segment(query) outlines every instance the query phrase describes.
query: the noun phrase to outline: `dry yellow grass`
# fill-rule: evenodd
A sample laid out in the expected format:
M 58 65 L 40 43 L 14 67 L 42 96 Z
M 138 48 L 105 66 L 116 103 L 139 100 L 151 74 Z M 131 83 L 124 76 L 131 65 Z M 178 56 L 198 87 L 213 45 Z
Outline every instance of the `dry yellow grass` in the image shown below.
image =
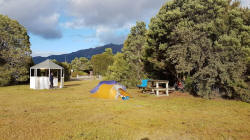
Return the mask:
M 28 85 L 14 86 L 4 87 L 0 88 L 0 140 L 83 140 L 92 140 L 96 139 L 105 140 L 138 140 L 142 140 L 191 139 L 241 139 L 250 140 L 250 104 L 237 101 L 219 100 L 207 100 L 190 96 L 181 96 L 159 97 L 139 94 L 137 90 L 128 90 L 134 97 L 127 101 L 120 101 L 91 98 L 89 92 L 99 81 L 75 81 L 66 83 L 65 89 L 47 90 L 31 90 Z

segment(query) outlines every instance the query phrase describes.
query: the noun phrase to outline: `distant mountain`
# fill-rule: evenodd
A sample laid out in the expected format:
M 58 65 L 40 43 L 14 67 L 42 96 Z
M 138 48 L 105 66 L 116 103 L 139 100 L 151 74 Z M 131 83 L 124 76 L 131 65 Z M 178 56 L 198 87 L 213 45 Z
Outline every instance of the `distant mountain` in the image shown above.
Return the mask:
M 57 55 L 53 55 L 46 57 L 36 56 L 38 57 L 33 57 L 33 60 L 35 64 L 39 63 L 46 60 L 47 59 L 55 59 L 60 62 L 65 62 L 65 60 L 70 63 L 71 61 L 77 57 L 85 57 L 89 59 L 94 55 L 103 53 L 104 52 L 106 48 L 112 48 L 114 54 L 118 53 L 116 52 L 121 52 L 121 50 L 123 46 L 123 44 L 118 45 L 114 44 L 108 44 L 106 45 L 94 48 L 85 49 L 74 52 L 67 54 Z

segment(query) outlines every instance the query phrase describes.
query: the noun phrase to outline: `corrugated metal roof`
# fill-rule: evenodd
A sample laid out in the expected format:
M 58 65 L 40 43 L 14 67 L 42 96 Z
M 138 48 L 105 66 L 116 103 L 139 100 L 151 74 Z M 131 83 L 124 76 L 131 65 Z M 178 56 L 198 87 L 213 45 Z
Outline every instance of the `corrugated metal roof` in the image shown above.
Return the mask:
M 51 60 L 48 59 L 46 60 L 45 61 L 31 67 L 31 69 L 62 69 L 64 68 L 60 66 L 51 61 Z

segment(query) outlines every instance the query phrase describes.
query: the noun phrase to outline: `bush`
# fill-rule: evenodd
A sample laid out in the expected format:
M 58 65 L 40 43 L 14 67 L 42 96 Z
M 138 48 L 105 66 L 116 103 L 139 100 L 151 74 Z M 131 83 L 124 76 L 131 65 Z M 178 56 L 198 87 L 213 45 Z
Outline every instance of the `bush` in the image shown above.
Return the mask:
M 124 58 L 124 54 L 122 53 L 117 53 L 114 57 L 114 61 L 113 65 L 109 66 L 108 69 L 106 76 L 105 75 L 104 80 L 114 80 L 121 83 L 122 84 L 128 87 L 133 87 L 138 83 L 140 79 L 137 79 L 135 75 L 137 74 L 133 72 L 135 71 L 130 70 L 132 69 L 129 64 Z
M 185 85 L 185 90 L 189 92 L 192 92 L 193 86 L 193 81 L 192 77 L 187 77 L 185 81 L 184 80 L 185 84 L 184 87 Z
M 245 102 L 250 103 L 250 90 L 248 89 L 241 88 L 237 87 L 236 89 L 235 87 L 235 90 L 237 94 L 236 93 L 234 98 L 241 100 Z
M 7 71 L 0 67 L 0 73 L 1 71 L 0 78 L 0 86 L 5 86 L 10 84 L 11 80 L 11 72 L 9 71 Z

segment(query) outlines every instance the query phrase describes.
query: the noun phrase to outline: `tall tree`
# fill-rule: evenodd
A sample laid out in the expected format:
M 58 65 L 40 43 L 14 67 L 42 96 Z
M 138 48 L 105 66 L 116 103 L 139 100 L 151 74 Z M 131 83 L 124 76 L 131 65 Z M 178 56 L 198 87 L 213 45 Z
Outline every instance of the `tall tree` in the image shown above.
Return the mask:
M 244 31 L 244 32 L 241 33 L 242 37 L 241 41 L 244 46 L 247 57 L 247 67 L 246 76 L 248 81 L 250 81 L 250 44 L 249 46 L 250 42 L 249 32 Z M 246 9 L 242 8 L 243 15 L 242 17 L 244 24 L 250 26 L 250 10 L 248 9 Z
M 108 72 L 107 77 L 104 77 L 108 80 L 115 80 L 120 82 L 127 86 L 134 86 L 139 83 L 139 81 L 145 77 L 144 65 L 143 60 L 143 55 L 144 47 L 146 39 L 146 32 L 147 32 L 146 28 L 146 24 L 143 22 L 137 22 L 135 26 L 131 28 L 130 33 L 124 43 L 124 46 L 122 50 L 122 53 L 118 53 L 115 57 L 113 65 L 112 65 L 108 68 Z
M 146 54 L 145 52 L 147 70 L 157 77 L 166 79 L 173 76 L 174 80 L 184 77 L 191 77 L 188 79 L 192 79 L 191 86 L 191 91 L 196 94 L 203 97 L 210 98 L 213 94 L 213 89 L 216 88 L 229 97 L 236 97 L 241 96 L 239 89 L 244 89 L 244 97 L 247 93 L 248 99 L 246 100 L 250 101 L 250 97 L 241 78 L 245 70 L 246 63 L 245 61 L 246 55 L 244 51 L 250 44 L 245 39 L 250 37 L 250 30 L 249 26 L 242 17 L 244 14 L 239 6 L 238 2 L 231 2 L 227 0 L 212 0 L 208 1 L 202 0 L 175 0 L 168 2 L 162 7 L 157 15 L 151 19 L 147 36 L 147 41 Z
M 11 19 L 6 16 L 0 15 L 0 67 L 0 86 L 7 85 L 11 83 L 23 82 L 28 80 L 29 78 L 29 68 L 32 62 L 30 46 L 29 37 L 25 28 L 16 21 Z
M 137 75 L 134 75 L 136 80 L 138 81 L 144 77 L 145 75 L 143 59 L 143 53 L 146 35 L 147 30 L 146 29 L 146 24 L 143 22 L 137 22 L 135 26 L 131 28 L 130 33 L 124 43 L 124 48 L 123 46 L 122 52 L 124 53 L 124 57 L 125 59 L 128 63 L 131 69 L 129 70 L 132 71 Z

